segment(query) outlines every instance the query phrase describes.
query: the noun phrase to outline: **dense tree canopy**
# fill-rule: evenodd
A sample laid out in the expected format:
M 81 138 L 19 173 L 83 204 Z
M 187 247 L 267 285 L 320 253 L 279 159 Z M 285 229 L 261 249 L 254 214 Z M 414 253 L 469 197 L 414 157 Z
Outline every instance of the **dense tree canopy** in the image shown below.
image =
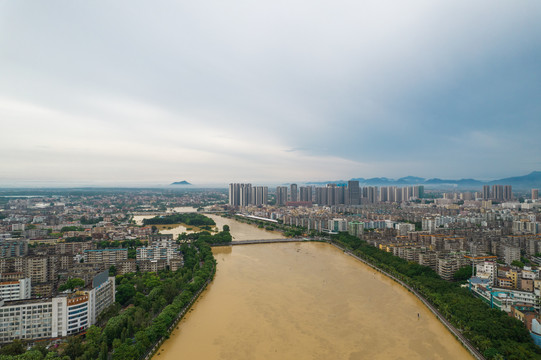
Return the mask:
M 180 214 L 175 214 L 163 216 L 157 216 L 153 218 L 143 220 L 143 225 L 156 225 L 175 224 L 182 223 L 188 225 L 196 226 L 211 225 L 215 225 L 215 221 L 205 215 L 194 213 L 182 213 Z
M 194 241 L 199 240 L 211 245 L 218 244 L 226 244 L 231 243 L 232 237 L 229 231 L 225 231 L 219 232 L 213 235 L 207 231 L 203 231 L 201 232 L 188 234 L 184 233 L 179 235 L 179 240 L 184 241 Z
M 468 266 L 463 267 L 456 271 L 453 275 L 453 279 L 457 281 L 464 281 L 468 279 L 472 276 L 472 266 L 468 265 Z

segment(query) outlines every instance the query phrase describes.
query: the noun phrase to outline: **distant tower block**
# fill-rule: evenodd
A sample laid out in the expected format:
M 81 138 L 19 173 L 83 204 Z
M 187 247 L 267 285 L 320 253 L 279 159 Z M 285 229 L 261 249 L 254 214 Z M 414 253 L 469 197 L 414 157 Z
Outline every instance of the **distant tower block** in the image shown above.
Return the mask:
M 348 201 L 347 203 L 351 205 L 359 205 L 360 203 L 360 192 L 359 181 L 351 180 L 349 182 L 348 180 L 348 185 L 347 190 L 348 188 Z
M 288 190 L 287 186 L 278 186 L 276 189 L 276 205 L 285 205 L 288 199 Z
M 512 186 L 510 185 L 505 185 L 504 187 L 504 191 L 503 198 L 505 201 L 509 201 L 513 199 L 512 190 Z
M 537 189 L 532 189 L 531 192 L 531 196 L 532 200 L 536 200 L 539 199 L 539 190 Z
M 489 200 L 490 198 L 490 186 L 488 185 L 483 185 L 483 200 Z
M 313 191 L 311 186 L 301 186 L 300 189 L 300 201 L 312 202 L 313 197 L 312 195 Z
M 291 184 L 290 187 L 290 197 L 292 202 L 297 202 L 298 200 L 298 191 L 297 184 Z

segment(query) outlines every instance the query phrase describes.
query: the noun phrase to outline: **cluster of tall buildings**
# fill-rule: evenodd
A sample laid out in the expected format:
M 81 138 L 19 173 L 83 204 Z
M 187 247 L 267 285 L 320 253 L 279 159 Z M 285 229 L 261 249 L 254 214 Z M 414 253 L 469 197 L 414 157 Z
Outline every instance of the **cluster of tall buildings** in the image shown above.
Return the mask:
M 235 183 L 229 185 L 229 205 L 234 206 L 240 206 L 242 207 L 250 205 L 266 205 L 268 200 L 268 186 L 253 186 L 250 184 Z
M 492 185 L 492 188 L 488 185 L 483 185 L 482 196 L 483 200 L 509 201 L 513 199 L 512 189 L 512 185 Z
M 348 181 L 347 187 L 345 186 L 339 186 L 336 184 L 327 184 L 326 187 L 315 187 L 315 202 L 320 205 L 335 205 L 342 204 L 355 205 L 359 205 L 361 197 L 361 192 L 358 181 Z
M 380 188 L 380 192 L 379 202 L 397 202 L 408 201 L 414 199 L 418 199 L 424 196 L 424 186 L 418 186 L 409 186 L 403 187 L 389 186 L 385 186 Z
M 369 203 L 386 202 L 401 202 L 421 198 L 424 193 L 424 186 L 409 186 L 405 187 L 387 186 L 379 188 L 375 186 L 360 187 L 359 181 L 352 180 L 343 185 L 331 183 L 321 187 L 305 186 L 299 186 L 295 183 L 288 186 L 278 186 L 275 193 L 276 205 L 281 206 L 291 203 L 306 203 L 331 206 L 336 205 L 357 205 Z M 238 207 L 242 207 L 250 205 L 263 205 L 267 204 L 268 192 L 268 187 L 264 186 L 253 186 L 250 184 L 233 183 L 229 185 L 229 205 Z

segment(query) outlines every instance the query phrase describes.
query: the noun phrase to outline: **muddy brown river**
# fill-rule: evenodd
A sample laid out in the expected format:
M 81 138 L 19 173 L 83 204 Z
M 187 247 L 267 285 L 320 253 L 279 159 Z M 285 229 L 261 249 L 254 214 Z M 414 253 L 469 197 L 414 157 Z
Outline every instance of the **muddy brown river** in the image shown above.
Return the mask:
M 218 263 L 217 274 L 213 281 L 153 358 L 163 360 L 198 359 L 323 359 L 473 359 L 454 337 L 419 300 L 399 285 L 330 245 L 322 243 L 288 243 L 284 244 L 263 244 L 213 248 Z

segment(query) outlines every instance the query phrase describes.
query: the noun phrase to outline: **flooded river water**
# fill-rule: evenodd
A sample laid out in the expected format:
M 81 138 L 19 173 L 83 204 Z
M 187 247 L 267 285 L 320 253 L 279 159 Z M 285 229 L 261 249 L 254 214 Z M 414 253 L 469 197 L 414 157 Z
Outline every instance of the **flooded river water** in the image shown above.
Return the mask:
M 206 216 L 211 218 L 215 221 L 217 230 L 221 231 L 224 225 L 230 225 L 230 231 L 233 237 L 233 241 L 272 239 L 284 238 L 281 232 L 273 231 L 268 231 L 263 229 L 259 229 L 256 225 L 241 222 L 226 218 L 213 214 L 203 214 Z M 175 238 L 183 232 L 189 233 L 200 230 L 197 228 L 177 224 L 158 226 L 161 234 L 173 234 Z M 149 219 L 154 217 L 154 215 L 138 215 L 133 217 L 133 218 L 139 226 L 143 224 L 143 219 Z M 196 208 L 185 207 L 180 208 L 174 208 L 175 212 L 195 212 Z
M 216 277 L 157 353 L 152 359 L 170 360 L 185 359 L 408 359 L 472 359 L 470 355 L 424 305 L 404 288 L 330 245 L 323 243 L 289 243 L 285 244 L 263 244 L 213 248 L 218 263 Z M 252 227 L 251 239 L 256 239 L 262 230 Z M 236 221 L 223 219 L 229 224 L 234 235 Z

